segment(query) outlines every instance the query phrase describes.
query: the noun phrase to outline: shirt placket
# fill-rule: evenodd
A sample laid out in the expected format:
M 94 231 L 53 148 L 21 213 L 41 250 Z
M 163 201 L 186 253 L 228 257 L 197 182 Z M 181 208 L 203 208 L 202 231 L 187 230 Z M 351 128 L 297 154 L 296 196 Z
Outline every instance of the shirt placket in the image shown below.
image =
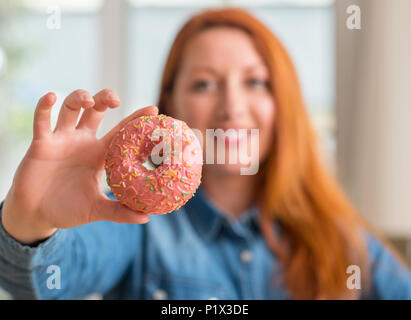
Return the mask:
M 253 279 L 253 268 L 254 262 L 253 243 L 253 239 L 250 230 L 244 223 L 238 222 L 231 225 L 231 231 L 235 234 L 236 238 L 237 246 L 237 255 L 236 259 L 238 259 L 237 264 L 239 268 L 238 272 L 241 294 L 243 299 L 255 299 L 255 293 Z

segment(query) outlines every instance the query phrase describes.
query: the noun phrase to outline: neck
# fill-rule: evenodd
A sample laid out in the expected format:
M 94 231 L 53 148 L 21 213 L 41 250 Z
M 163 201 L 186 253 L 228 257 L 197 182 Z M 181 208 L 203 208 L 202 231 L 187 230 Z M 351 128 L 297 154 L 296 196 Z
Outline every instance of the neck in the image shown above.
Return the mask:
M 216 207 L 226 214 L 234 218 L 238 218 L 240 214 L 254 204 L 258 188 L 258 184 L 259 180 L 257 175 L 242 175 L 230 173 L 225 173 L 218 170 L 210 169 L 205 166 L 203 169 L 203 181 L 201 185 L 202 188 Z

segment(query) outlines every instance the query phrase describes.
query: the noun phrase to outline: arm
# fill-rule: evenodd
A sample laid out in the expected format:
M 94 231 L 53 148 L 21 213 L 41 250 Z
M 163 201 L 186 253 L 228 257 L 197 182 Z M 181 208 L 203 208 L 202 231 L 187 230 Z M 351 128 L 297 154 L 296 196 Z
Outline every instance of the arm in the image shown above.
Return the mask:
M 57 123 L 53 132 L 50 123 L 51 108 L 56 102 L 56 95 L 50 92 L 40 99 L 34 113 L 33 136 L 32 142 L 17 170 L 1 210 L 0 251 L 0 284 L 18 298 L 73 298 L 97 291 L 104 292 L 113 286 L 124 272 L 139 243 L 135 240 L 140 229 L 134 224 L 143 224 L 148 222 L 149 218 L 146 214 L 133 211 L 116 201 L 110 200 L 100 189 L 99 182 L 104 171 L 104 160 L 106 151 L 114 135 L 130 120 L 142 115 L 158 114 L 158 108 L 151 106 L 138 110 L 121 122 L 100 139 L 95 136 L 105 111 L 109 108 L 116 108 L 121 104 L 118 95 L 112 90 L 104 89 L 92 97 L 86 90 L 76 90 L 65 99 L 59 113 Z M 52 284 L 59 271 L 61 278 L 61 289 L 51 290 L 47 288 L 47 281 Z M 121 225 L 116 223 L 124 223 L 129 225 Z
M 140 251 L 142 231 L 142 225 L 112 223 L 112 222 L 101 221 L 69 229 L 59 229 L 50 237 L 35 246 L 21 244 L 8 234 L 6 230 L 0 224 L 0 285 L 16 299 L 73 299 L 80 298 L 92 293 L 104 293 L 111 289 L 120 280 L 135 257 Z M 60 276 L 60 290 L 58 286 L 58 276 Z M 58 266 L 60 273 L 56 270 Z
M 371 235 L 368 235 L 368 249 L 371 260 L 372 281 L 373 295 L 375 299 L 404 300 L 402 299 L 411 300 L 411 272 L 409 268 L 396 259 L 389 249 L 384 246 L 377 238 Z

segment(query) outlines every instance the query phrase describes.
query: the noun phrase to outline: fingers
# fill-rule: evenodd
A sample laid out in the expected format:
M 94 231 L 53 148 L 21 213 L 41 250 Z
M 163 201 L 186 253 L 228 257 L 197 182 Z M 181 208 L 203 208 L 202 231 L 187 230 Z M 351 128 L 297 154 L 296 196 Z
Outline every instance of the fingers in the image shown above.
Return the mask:
M 111 141 L 114 136 L 125 124 L 134 119 L 141 116 L 148 115 L 157 115 L 158 113 L 158 108 L 155 106 L 148 106 L 146 107 L 138 110 L 133 113 L 121 121 L 100 140 L 107 146 L 109 145 Z
M 60 111 L 57 122 L 56 126 L 55 131 L 60 131 L 70 129 L 74 129 L 81 109 L 82 107 L 86 109 L 94 106 L 95 104 L 94 100 L 88 92 L 84 90 L 77 90 L 67 96 Z
M 77 123 L 77 129 L 82 129 L 86 128 L 95 134 L 100 124 L 104 114 L 107 108 L 117 108 L 120 104 L 120 100 L 116 92 L 108 89 L 104 89 L 98 93 L 92 98 L 90 94 L 85 90 L 76 90 L 67 96 L 59 113 L 55 131 L 62 131 L 70 129 L 74 129 Z M 38 106 L 35 113 L 34 133 L 34 137 L 38 138 L 46 134 L 50 133 L 50 110 L 52 106 L 56 101 L 56 97 L 54 93 L 49 93 L 40 99 Z M 115 133 L 123 127 L 128 122 L 135 118 L 145 115 L 158 115 L 158 108 L 155 106 L 149 106 L 138 110 L 124 119 L 100 140 L 108 146 Z M 85 109 L 79 123 L 77 121 L 82 107 Z
M 129 209 L 118 201 L 114 201 L 107 199 L 101 199 L 97 201 L 96 209 L 90 222 L 103 220 L 110 221 L 120 223 L 130 223 L 143 224 L 147 223 L 150 219 L 147 214 L 136 212 Z
M 86 128 L 90 130 L 95 134 L 100 124 L 105 112 L 109 108 L 117 108 L 120 104 L 120 100 L 117 93 L 115 91 L 107 89 L 102 90 L 93 97 L 95 102 L 95 106 L 84 111 L 78 124 L 76 129 L 82 129 Z
M 56 95 L 52 92 L 47 93 L 47 94 L 40 98 L 34 113 L 33 134 L 33 139 L 40 139 L 51 133 L 50 120 L 51 107 L 55 104 L 56 100 Z

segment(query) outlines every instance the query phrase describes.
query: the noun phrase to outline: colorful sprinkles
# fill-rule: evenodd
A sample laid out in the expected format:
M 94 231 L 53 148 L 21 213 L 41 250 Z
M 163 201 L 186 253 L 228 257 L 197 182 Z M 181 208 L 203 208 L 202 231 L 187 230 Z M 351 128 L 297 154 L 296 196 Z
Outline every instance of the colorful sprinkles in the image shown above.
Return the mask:
M 134 210 L 154 214 L 167 213 L 177 209 L 193 197 L 201 178 L 201 165 L 197 166 L 186 163 L 163 165 L 152 171 L 141 165 L 150 154 L 152 148 L 161 140 L 165 141 L 164 155 L 172 158 L 183 156 L 184 147 L 197 139 L 184 123 L 177 130 L 169 131 L 174 136 L 169 136 L 161 129 L 169 126 L 173 128 L 180 124 L 177 121 L 164 115 L 156 116 L 143 116 L 132 121 L 119 131 L 111 143 L 105 160 L 106 182 L 112 189 L 116 198 Z M 199 152 L 201 147 L 198 143 Z M 153 135 L 157 136 L 153 139 Z

